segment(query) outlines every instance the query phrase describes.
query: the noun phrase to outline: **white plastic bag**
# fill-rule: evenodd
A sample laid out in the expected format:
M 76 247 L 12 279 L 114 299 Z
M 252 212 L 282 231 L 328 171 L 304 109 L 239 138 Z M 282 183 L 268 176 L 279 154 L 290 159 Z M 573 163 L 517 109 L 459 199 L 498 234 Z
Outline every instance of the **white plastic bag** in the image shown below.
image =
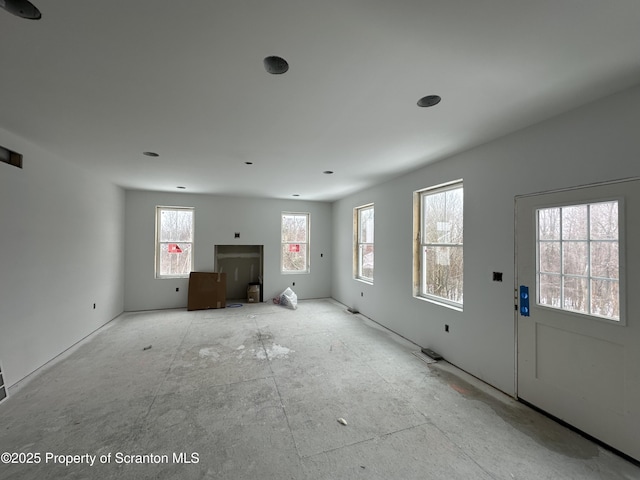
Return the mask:
M 292 288 L 287 288 L 280 296 L 280 304 L 289 308 L 293 309 L 297 309 L 297 295 L 290 289 Z

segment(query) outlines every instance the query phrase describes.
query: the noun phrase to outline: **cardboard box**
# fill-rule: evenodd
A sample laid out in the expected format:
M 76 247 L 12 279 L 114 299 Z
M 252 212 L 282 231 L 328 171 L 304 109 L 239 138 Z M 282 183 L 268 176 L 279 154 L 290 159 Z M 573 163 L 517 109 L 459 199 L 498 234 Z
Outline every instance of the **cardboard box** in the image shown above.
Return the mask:
M 191 272 L 189 277 L 188 300 L 188 304 L 187 308 L 189 311 L 194 310 L 226 308 L 226 273 L 206 272 Z
M 247 289 L 247 302 L 250 303 L 259 303 L 260 301 L 260 285 L 258 284 L 250 284 Z

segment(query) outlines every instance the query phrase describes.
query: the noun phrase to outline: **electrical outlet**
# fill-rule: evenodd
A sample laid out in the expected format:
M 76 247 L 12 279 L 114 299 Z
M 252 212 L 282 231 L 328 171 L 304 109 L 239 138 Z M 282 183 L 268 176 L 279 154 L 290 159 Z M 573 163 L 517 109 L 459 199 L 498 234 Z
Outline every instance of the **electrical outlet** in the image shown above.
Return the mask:
M 292 286 L 295 286 L 295 282 L 292 282 Z
M 96 303 L 93 303 L 93 309 L 96 309 Z
M 179 292 L 179 287 L 176 287 L 175 291 L 176 289 L 176 292 Z
M 361 297 L 365 296 L 364 295 L 363 291 L 362 293 L 361 291 Z
M 447 324 L 445 324 L 445 332 L 449 332 L 449 325 Z

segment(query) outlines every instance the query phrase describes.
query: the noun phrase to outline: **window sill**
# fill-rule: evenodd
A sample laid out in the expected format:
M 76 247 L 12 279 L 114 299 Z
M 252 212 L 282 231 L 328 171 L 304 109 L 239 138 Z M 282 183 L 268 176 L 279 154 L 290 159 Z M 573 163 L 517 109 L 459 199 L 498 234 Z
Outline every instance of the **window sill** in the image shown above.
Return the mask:
M 453 310 L 459 312 L 463 312 L 463 306 L 455 305 L 450 304 L 445 302 L 439 301 L 435 299 L 422 296 L 414 295 L 415 299 L 433 304 Z
M 372 285 L 374 284 L 373 280 L 369 280 L 362 278 L 354 277 L 354 280 L 368 285 Z

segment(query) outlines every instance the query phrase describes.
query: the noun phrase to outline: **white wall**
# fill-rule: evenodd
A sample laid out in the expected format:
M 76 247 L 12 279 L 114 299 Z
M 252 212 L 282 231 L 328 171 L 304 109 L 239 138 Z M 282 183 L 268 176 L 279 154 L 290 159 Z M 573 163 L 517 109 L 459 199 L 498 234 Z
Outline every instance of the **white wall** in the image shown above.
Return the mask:
M 124 236 L 124 191 L 6 131 L 0 129 L 0 145 L 24 154 L 23 170 L 0 162 L 0 357 L 8 386 L 12 385 L 121 313 L 123 309 L 124 264 L 122 247 Z
M 640 175 L 640 88 L 634 88 L 471 150 L 336 202 L 333 207 L 333 239 L 332 296 L 422 346 L 433 348 L 451 362 L 504 391 L 513 394 L 515 365 L 514 344 L 514 197 L 518 195 Z M 412 297 L 412 192 L 460 178 L 464 180 L 465 217 L 464 224 L 465 255 L 464 312 L 459 312 Z M 353 208 L 369 202 L 375 202 L 375 282 L 372 286 L 354 280 L 352 274 L 352 228 Z M 503 283 L 492 282 L 492 271 L 504 272 Z M 445 333 L 444 324 L 450 324 L 450 333 Z M 640 221 L 636 216 L 629 221 Z
M 125 252 L 125 311 L 187 307 L 188 279 L 154 279 L 155 231 L 155 207 L 159 205 L 195 207 L 194 271 L 214 271 L 214 245 L 264 245 L 264 276 L 263 295 L 265 302 L 280 293 L 290 285 L 300 299 L 330 296 L 331 262 L 331 203 L 237 197 L 136 191 L 126 191 Z M 309 274 L 292 274 L 284 275 L 280 273 L 280 219 L 282 211 L 307 212 L 311 213 L 311 261 Z M 234 232 L 240 232 L 240 239 L 234 238 Z

